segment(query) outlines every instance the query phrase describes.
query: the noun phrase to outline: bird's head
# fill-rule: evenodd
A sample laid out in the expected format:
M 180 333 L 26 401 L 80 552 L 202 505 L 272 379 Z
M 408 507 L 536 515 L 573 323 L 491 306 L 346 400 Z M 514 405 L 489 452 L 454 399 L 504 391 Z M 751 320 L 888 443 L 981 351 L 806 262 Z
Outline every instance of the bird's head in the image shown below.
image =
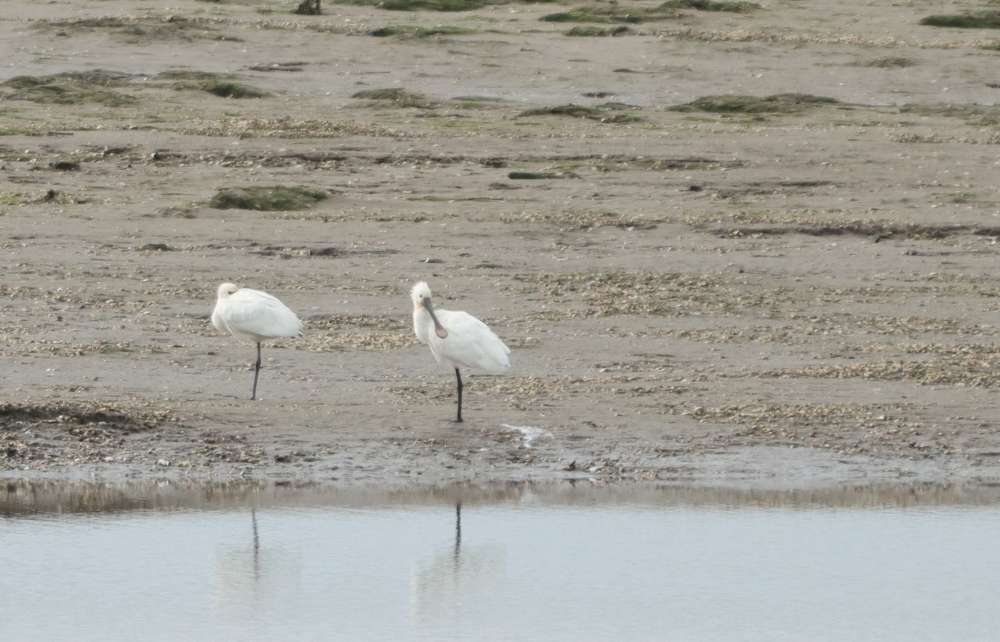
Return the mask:
M 448 332 L 439 321 L 433 307 L 431 300 L 431 290 L 426 282 L 421 281 L 416 283 L 411 290 L 411 298 L 417 311 L 422 308 L 428 312 L 435 326 L 435 333 L 439 338 L 444 339 L 448 336 Z
M 223 283 L 218 287 L 217 294 L 217 299 L 223 299 L 233 294 L 239 290 L 238 286 L 232 283 Z
M 415 284 L 411 289 L 410 295 L 415 307 L 424 307 L 426 302 L 430 302 L 432 294 L 430 288 L 426 282 L 420 281 Z

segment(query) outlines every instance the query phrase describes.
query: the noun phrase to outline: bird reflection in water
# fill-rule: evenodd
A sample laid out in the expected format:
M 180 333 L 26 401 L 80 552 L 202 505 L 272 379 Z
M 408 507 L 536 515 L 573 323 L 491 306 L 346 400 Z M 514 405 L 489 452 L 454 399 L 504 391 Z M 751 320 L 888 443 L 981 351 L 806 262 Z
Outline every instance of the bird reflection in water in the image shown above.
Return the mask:
M 455 535 L 454 558 L 455 568 L 457 569 L 460 563 L 461 535 L 461 509 L 462 505 L 460 501 L 456 503 L 456 520 Z
M 260 545 L 258 527 L 255 507 L 251 507 L 252 534 L 253 544 L 253 573 L 255 582 L 260 580 Z
M 216 578 L 217 594 L 219 602 L 235 609 L 268 609 L 292 600 L 300 593 L 300 581 L 303 567 L 300 554 L 283 548 L 267 537 L 266 526 L 266 513 L 259 516 L 254 505 L 250 507 L 250 538 L 247 542 L 245 512 L 239 516 L 240 527 L 233 533 L 237 538 L 236 543 L 221 543 L 216 559 Z M 265 531 L 262 536 L 262 524 Z
M 411 608 L 415 617 L 431 620 L 451 620 L 457 618 L 459 613 L 478 608 L 477 604 L 489 604 L 489 600 L 476 600 L 480 596 L 486 596 L 504 579 L 506 563 L 506 547 L 500 543 L 492 542 L 477 544 L 473 542 L 482 540 L 473 532 L 471 541 L 467 532 L 463 543 L 463 505 L 460 501 L 455 504 L 453 540 L 446 550 L 433 555 L 424 561 L 418 561 L 411 577 Z

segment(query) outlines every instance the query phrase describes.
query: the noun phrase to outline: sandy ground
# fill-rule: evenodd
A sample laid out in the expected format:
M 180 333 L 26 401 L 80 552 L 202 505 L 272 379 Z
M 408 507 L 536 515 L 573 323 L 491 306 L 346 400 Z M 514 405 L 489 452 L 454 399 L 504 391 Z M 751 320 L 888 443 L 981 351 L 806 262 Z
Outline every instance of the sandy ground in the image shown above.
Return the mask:
M 574 25 L 538 19 L 576 5 L 502 3 L 466 13 L 406 12 L 325 3 L 325 16 L 291 16 L 289 2 L 8 1 L 0 17 L 2 79 L 90 71 L 82 83 L 63 78 L 56 97 L 18 82 L 0 84 L 0 248 L 5 268 L 0 287 L 0 476 L 8 478 L 231 478 L 394 485 L 573 478 L 787 486 L 904 480 L 990 483 L 1000 480 L 1000 346 L 997 342 L 1000 123 L 997 31 L 919 27 L 923 16 L 978 8 L 974 3 L 771 1 L 752 13 L 680 11 L 668 19 L 634 24 L 620 37 L 566 37 Z M 485 320 L 514 350 L 511 376 L 468 378 L 464 425 L 453 424 L 455 382 L 412 337 L 408 288 L 417 278 L 430 281 L 439 307 L 468 310 Z M 306 336 L 265 347 L 259 402 L 249 402 L 253 346 L 216 333 L 207 320 L 222 280 L 270 291 L 301 314 Z M 207 204 L 220 188 L 295 184 L 328 191 L 330 198 L 305 211 L 216 210 Z M 773 95 L 791 92 L 833 98 L 837 103 L 793 105 L 790 111 L 723 114 L 670 108 L 715 94 Z M 220 98 L 197 88 L 206 75 L 216 73 L 269 93 L 261 98 Z M 466 29 L 454 35 L 373 37 L 371 30 L 399 25 Z M 594 107 L 582 117 L 524 113 L 569 104 Z M 399 101 L 353 98 L 359 90 L 406 89 Z M 514 172 L 538 172 L 548 178 L 523 180 Z

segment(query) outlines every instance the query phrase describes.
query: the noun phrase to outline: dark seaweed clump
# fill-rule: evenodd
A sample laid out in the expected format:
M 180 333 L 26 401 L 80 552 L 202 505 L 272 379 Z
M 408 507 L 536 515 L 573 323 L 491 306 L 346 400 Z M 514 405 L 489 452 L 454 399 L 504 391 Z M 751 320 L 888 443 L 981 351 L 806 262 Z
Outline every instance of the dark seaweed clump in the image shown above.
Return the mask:
M 328 192 L 301 186 L 256 186 L 241 188 L 229 188 L 220 190 L 209 202 L 210 207 L 218 209 L 242 209 L 264 211 L 278 211 L 301 210 L 306 209 L 329 197 Z
M 771 113 L 794 113 L 812 107 L 839 103 L 836 99 L 808 94 L 786 93 L 761 97 L 745 95 L 718 95 L 701 97 L 693 101 L 672 107 L 672 111 L 689 112 L 742 113 L 750 114 Z

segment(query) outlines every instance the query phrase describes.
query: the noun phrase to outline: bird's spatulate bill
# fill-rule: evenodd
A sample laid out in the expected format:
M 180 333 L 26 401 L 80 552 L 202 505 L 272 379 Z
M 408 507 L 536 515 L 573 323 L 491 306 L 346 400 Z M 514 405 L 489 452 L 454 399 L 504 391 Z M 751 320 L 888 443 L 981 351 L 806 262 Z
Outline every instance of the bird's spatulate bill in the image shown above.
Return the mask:
M 430 299 L 426 299 L 424 304 L 433 321 L 435 328 L 435 332 L 438 337 L 442 339 L 447 338 L 448 334 L 447 330 L 442 326 L 434 312 Z

